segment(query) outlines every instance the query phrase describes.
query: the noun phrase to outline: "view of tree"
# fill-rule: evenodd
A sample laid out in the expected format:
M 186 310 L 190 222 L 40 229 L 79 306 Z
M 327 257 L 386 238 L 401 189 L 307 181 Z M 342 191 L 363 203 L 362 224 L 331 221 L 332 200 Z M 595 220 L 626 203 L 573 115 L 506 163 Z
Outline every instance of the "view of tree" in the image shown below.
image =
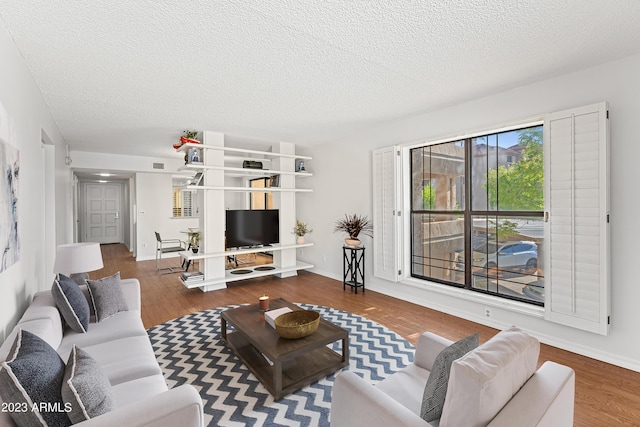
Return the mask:
M 423 187 L 422 189 L 423 209 L 427 210 L 430 209 L 435 209 L 436 205 L 436 196 L 435 189 L 431 183 L 427 184 L 429 185 Z
M 487 189 L 490 209 L 504 210 L 539 211 L 543 210 L 544 204 L 543 181 L 544 177 L 543 162 L 543 141 L 542 126 L 525 129 L 519 132 L 518 145 L 524 147 L 520 161 L 508 166 L 501 165 L 488 171 L 485 187 Z

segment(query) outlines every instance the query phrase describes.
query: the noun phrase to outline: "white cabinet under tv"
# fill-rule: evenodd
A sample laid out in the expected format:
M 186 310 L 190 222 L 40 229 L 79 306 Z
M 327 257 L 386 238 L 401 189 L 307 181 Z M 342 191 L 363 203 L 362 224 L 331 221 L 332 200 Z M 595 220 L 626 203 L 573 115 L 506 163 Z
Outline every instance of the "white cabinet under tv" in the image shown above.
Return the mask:
M 181 252 L 180 256 L 188 261 L 199 261 L 199 267 L 203 274 L 203 280 L 182 282 L 188 288 L 198 288 L 207 291 L 226 288 L 226 283 L 241 280 L 270 275 L 276 275 L 283 278 L 295 275 L 298 270 L 312 268 L 313 265 L 296 261 L 296 249 L 312 246 L 312 243 L 296 244 L 296 237 L 292 232 L 296 218 L 296 193 L 309 193 L 313 189 L 296 187 L 296 177 L 308 177 L 313 175 L 306 171 L 296 171 L 296 161 L 310 160 L 310 157 L 297 155 L 295 151 L 295 145 L 290 143 L 277 143 L 271 147 L 272 151 L 262 151 L 236 148 L 224 146 L 224 135 L 216 132 L 203 131 L 202 144 L 185 144 L 177 150 L 187 152 L 192 147 L 202 150 L 202 163 L 185 165 L 179 169 L 200 172 L 205 176 L 201 185 L 191 185 L 186 188 L 199 191 L 202 204 L 200 215 L 201 244 L 199 253 L 195 254 L 190 251 Z M 279 210 L 279 243 L 266 246 L 225 249 L 225 194 L 229 192 L 241 192 L 245 193 L 268 192 L 273 193 L 273 208 Z M 227 257 L 266 251 L 273 253 L 273 263 L 227 270 L 226 265 Z M 257 188 L 225 184 L 225 177 L 236 177 L 253 178 L 268 177 L 278 175 L 279 187 Z M 260 161 L 271 166 L 267 169 L 255 169 L 240 167 L 243 160 Z

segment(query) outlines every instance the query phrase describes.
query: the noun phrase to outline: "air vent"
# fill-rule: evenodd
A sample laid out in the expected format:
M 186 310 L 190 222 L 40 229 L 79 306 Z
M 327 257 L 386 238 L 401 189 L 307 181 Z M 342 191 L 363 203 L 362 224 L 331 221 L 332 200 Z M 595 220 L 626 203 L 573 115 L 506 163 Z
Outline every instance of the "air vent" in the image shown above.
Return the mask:
M 153 163 L 153 169 L 164 169 L 164 163 Z

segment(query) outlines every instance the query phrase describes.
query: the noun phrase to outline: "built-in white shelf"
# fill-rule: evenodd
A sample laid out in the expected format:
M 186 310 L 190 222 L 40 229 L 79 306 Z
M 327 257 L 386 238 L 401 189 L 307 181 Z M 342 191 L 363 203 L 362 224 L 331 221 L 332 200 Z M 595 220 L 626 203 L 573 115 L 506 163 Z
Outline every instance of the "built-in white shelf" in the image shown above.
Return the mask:
M 182 188 L 189 190 L 221 190 L 235 192 L 300 192 L 313 192 L 313 189 L 290 188 L 272 187 L 255 188 L 253 187 L 238 187 L 216 186 L 206 186 L 189 185 Z
M 230 256 L 240 255 L 263 252 L 270 252 L 291 249 L 303 248 L 313 246 L 313 243 L 304 243 L 302 244 L 274 244 L 267 246 L 234 249 L 210 253 L 199 253 L 195 254 L 191 251 L 185 251 L 179 252 L 180 257 L 190 261 L 210 258 Z
M 214 146 L 199 144 L 187 143 L 178 148 L 177 151 L 185 151 L 191 148 L 200 148 L 210 150 L 216 150 L 226 152 L 236 153 L 240 153 L 246 155 L 252 155 L 263 156 L 267 158 L 290 158 L 306 160 L 311 160 L 312 158 L 307 156 L 303 156 L 295 154 L 287 154 L 245 149 L 222 146 Z
M 213 279 L 209 279 L 201 281 L 186 283 L 180 279 L 184 286 L 190 289 L 210 286 L 221 285 L 230 282 L 261 277 L 300 270 L 313 268 L 314 266 L 310 264 L 298 262 L 296 265 L 285 268 L 270 264 L 262 265 L 258 265 L 251 267 L 242 267 L 232 270 L 226 270 L 224 277 Z M 241 274 L 232 274 L 233 270 L 251 270 L 251 273 Z M 267 270 L 255 270 L 260 267 L 274 267 L 273 269 Z
M 201 164 L 187 164 L 178 168 L 178 171 L 191 171 L 214 170 L 220 170 L 225 172 L 225 175 L 232 176 L 253 176 L 260 175 L 258 176 L 281 175 L 291 175 L 303 177 L 308 177 L 313 175 L 309 172 L 297 172 L 276 170 L 264 169 L 257 169 L 223 166 L 208 166 Z

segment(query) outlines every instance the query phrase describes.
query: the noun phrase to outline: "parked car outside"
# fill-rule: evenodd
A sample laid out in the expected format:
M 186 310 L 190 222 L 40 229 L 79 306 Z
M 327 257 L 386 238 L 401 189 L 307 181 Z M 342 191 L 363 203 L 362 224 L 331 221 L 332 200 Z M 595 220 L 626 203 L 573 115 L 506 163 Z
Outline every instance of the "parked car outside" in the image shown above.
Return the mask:
M 496 267 L 501 269 L 518 267 L 530 270 L 537 268 L 537 246 L 534 242 L 528 241 L 514 241 L 501 243 L 491 242 L 486 242 L 476 246 L 473 251 L 473 267 L 494 268 Z M 464 254 L 460 253 L 457 259 L 457 263 L 456 267 L 461 270 L 464 269 Z

